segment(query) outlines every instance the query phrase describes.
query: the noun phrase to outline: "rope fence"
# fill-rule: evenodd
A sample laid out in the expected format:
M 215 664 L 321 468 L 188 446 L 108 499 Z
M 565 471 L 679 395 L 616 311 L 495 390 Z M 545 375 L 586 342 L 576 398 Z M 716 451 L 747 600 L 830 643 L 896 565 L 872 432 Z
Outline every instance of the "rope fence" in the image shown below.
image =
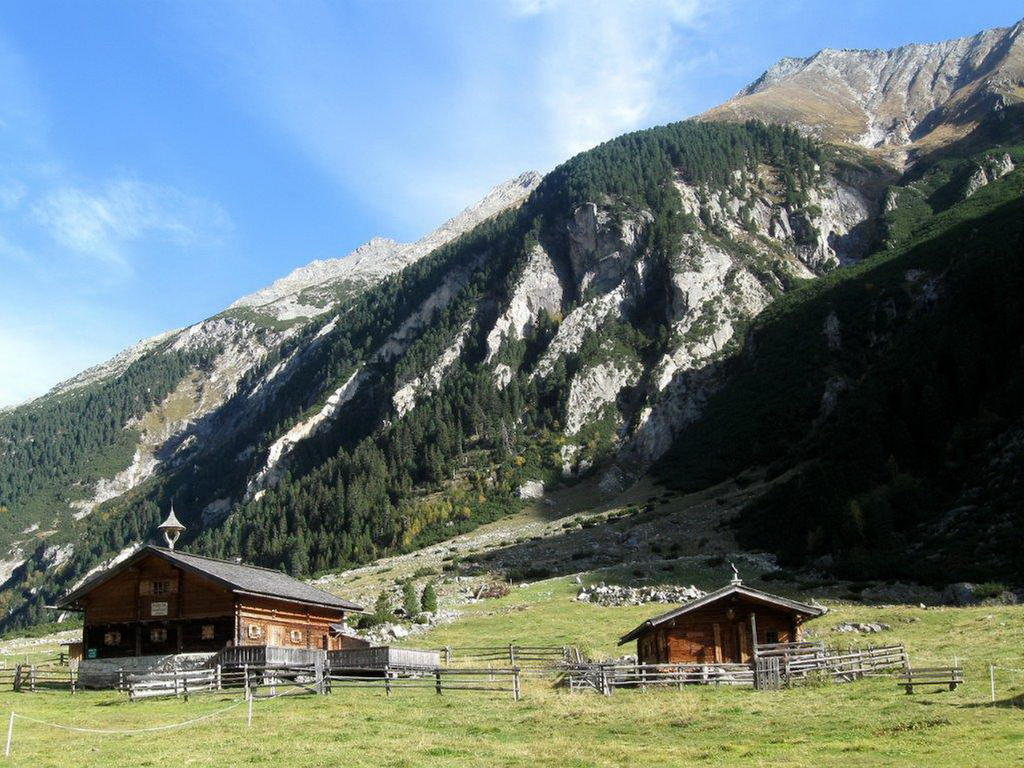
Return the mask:
M 1019 705 L 1014 702 L 1014 695 L 1011 689 L 1010 706 L 1019 706 L 1024 708 L 1024 668 L 1006 667 L 994 665 L 989 665 L 990 691 L 990 700 L 992 705 L 996 707 L 997 701 L 997 672 L 1003 672 L 1021 676 L 1021 691 L 1015 695 L 1020 699 Z
M 12 710 L 9 715 L 4 754 L 9 757 L 12 751 L 15 721 L 20 720 L 64 731 L 105 736 L 127 736 L 174 730 L 186 727 L 221 716 L 242 706 L 247 704 L 247 727 L 252 727 L 253 703 L 257 697 L 250 690 L 245 697 L 221 709 L 179 722 L 141 728 L 123 729 L 105 729 L 66 725 L 45 720 L 18 713 Z M 261 697 L 266 700 L 287 694 L 279 694 L 272 696 Z

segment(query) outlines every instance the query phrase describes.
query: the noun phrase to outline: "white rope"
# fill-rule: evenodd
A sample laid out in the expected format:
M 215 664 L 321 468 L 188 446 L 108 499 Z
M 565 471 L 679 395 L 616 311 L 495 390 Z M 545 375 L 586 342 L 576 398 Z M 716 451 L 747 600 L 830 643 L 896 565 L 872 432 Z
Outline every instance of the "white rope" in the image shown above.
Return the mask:
M 136 734 L 169 730 L 186 726 L 209 719 L 234 709 L 244 703 L 246 699 L 242 699 L 223 709 L 182 722 L 146 728 L 121 730 L 85 728 L 77 727 L 54 723 L 12 712 L 15 718 L 32 722 L 63 730 L 84 733 L 114 735 Z
M 997 666 L 993 666 L 992 669 L 999 671 L 1006 671 L 1011 672 L 1024 673 L 1024 669 L 1017 668 L 1013 668 Z

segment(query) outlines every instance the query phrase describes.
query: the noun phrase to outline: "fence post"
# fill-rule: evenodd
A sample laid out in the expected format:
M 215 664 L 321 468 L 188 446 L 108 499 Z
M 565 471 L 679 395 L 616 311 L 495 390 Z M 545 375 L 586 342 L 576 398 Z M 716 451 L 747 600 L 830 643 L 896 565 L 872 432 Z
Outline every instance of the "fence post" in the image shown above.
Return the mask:
M 245 697 L 250 699 L 251 695 L 249 681 L 248 666 L 247 662 L 243 666 L 243 681 Z M 250 706 L 250 714 L 251 712 L 251 704 Z
M 251 693 L 247 688 L 246 692 L 247 706 L 247 727 L 251 727 L 252 715 L 253 703 L 253 699 Z
M 446 666 L 449 666 L 451 663 L 451 646 L 447 645 L 443 648 L 444 654 L 444 661 Z
M 385 683 L 385 688 L 386 696 L 390 697 L 391 693 L 391 675 L 390 671 L 389 666 L 385 665 L 384 671 Z
M 183 673 L 182 683 L 183 685 L 183 693 L 185 702 L 188 702 L 189 698 L 188 681 L 188 676 L 187 671 Z
M 439 667 L 435 671 L 435 685 L 437 695 L 442 695 L 442 688 L 441 671 Z
M 508 647 L 509 655 L 509 660 L 510 666 L 515 666 L 515 648 L 514 644 L 510 643 Z
M 35 664 L 31 665 L 30 664 L 29 673 L 30 691 L 35 693 Z
M 218 663 L 215 668 L 216 674 L 216 690 L 222 690 L 222 667 L 220 663 Z
M 15 714 L 13 710 L 10 715 L 5 748 L 5 756 L 10 756 L 12 742 Z
M 513 674 L 513 697 L 515 701 L 519 701 L 521 696 L 520 681 L 520 671 L 517 667 Z
M 990 685 L 991 701 L 994 706 L 996 700 L 995 691 L 994 665 L 990 665 L 989 672 L 990 670 Z

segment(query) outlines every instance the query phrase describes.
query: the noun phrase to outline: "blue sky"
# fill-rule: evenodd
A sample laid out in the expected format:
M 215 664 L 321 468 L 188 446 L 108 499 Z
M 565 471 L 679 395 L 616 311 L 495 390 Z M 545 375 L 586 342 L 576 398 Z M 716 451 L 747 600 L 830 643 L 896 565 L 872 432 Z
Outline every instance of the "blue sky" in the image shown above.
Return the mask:
M 239 297 L 315 258 L 339 257 L 375 234 L 413 240 L 485 193 L 490 187 L 527 169 L 545 170 L 578 151 L 625 131 L 687 117 L 724 100 L 783 55 L 806 56 L 823 47 L 882 47 L 961 36 L 1015 22 L 1023 12 L 1015 2 L 761 0 L 463 0 L 455 2 L 103 2 L 27 0 L 0 3 L 0 406 L 20 401 L 148 336 L 213 315 Z

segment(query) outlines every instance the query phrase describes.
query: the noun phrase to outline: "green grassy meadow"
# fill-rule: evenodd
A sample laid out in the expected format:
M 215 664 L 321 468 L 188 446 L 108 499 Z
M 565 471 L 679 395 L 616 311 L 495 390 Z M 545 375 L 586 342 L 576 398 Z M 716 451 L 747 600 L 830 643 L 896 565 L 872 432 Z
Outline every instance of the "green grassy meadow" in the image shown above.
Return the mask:
M 10 765 L 63 766 L 349 765 L 354 766 L 676 766 L 692 764 L 719 766 L 1001 766 L 1019 763 L 1024 755 L 1024 674 L 999 674 L 996 706 L 990 704 L 988 664 L 1024 669 L 1024 606 L 954 608 L 877 607 L 830 602 L 831 612 L 808 626 L 835 645 L 904 642 L 917 666 L 951 664 L 955 656 L 964 666 L 968 683 L 956 691 L 923 692 L 909 697 L 890 679 L 872 679 L 850 684 L 810 685 L 776 692 L 690 687 L 684 690 L 619 690 L 610 698 L 552 690 L 549 681 L 526 678 L 520 703 L 502 694 L 462 692 L 438 696 L 428 689 L 400 690 L 388 699 L 378 690 L 348 689 L 324 697 L 296 696 L 255 702 L 252 727 L 247 729 L 245 704 L 217 717 L 179 730 L 120 736 L 73 733 L 22 720 L 16 722 Z M 601 607 L 573 602 L 576 586 L 561 578 L 538 582 L 502 598 L 465 606 L 462 618 L 414 641 L 420 646 L 538 643 L 578 642 L 596 655 L 616 655 L 616 637 L 664 606 Z M 2 693 L 0 711 L 4 726 L 11 708 L 22 715 L 80 727 L 112 729 L 144 728 L 182 721 L 227 707 L 238 699 L 231 693 L 132 703 L 115 693 Z M 844 620 L 886 622 L 892 630 L 871 636 L 835 635 L 829 628 Z

